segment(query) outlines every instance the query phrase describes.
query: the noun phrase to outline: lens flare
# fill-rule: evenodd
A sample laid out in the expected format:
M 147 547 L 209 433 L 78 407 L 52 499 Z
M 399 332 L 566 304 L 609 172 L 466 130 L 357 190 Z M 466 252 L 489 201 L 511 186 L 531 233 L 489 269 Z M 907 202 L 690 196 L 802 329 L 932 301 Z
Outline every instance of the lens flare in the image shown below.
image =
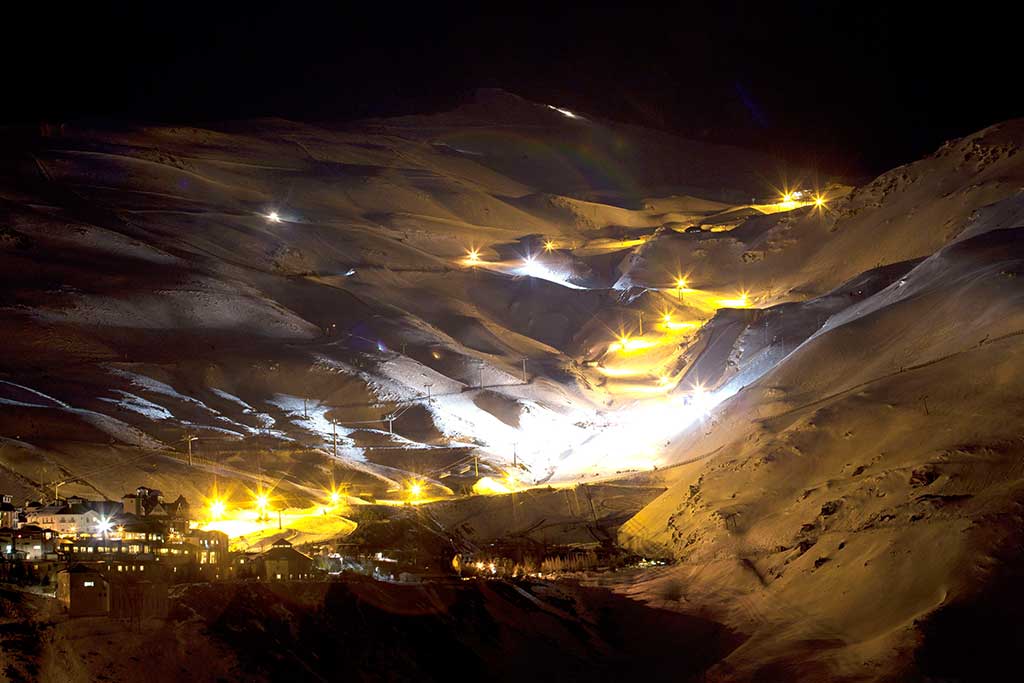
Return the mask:
M 209 502 L 209 514 L 211 519 L 218 520 L 222 518 L 226 511 L 226 505 L 223 500 L 215 498 Z

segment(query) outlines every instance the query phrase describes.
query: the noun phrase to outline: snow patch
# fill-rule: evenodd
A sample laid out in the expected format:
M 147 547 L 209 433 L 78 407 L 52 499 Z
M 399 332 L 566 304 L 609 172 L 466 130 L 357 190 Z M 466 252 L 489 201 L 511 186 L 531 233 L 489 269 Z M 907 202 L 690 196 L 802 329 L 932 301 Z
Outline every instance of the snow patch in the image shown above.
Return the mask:
M 175 416 L 164 407 L 133 394 L 120 390 L 113 391 L 123 397 L 120 399 L 116 399 L 101 397 L 99 400 L 116 404 L 121 408 L 135 412 L 155 421 L 171 419 Z

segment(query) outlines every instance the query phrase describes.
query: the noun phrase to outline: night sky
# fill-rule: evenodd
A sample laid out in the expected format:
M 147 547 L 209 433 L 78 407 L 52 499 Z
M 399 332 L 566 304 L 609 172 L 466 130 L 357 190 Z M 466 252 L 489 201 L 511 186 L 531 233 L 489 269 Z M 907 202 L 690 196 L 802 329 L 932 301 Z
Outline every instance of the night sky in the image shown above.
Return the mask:
M 460 7 L 422 3 L 416 11 L 401 9 L 400 3 L 332 3 L 328 9 L 302 3 L 193 5 L 178 3 L 85 3 L 69 11 L 50 6 L 7 18 L 8 35 L 2 46 L 6 100 L 0 120 L 9 124 L 72 119 L 189 123 L 272 116 L 314 121 L 347 121 L 363 117 L 442 110 L 458 103 L 479 87 L 501 87 L 534 100 L 562 105 L 591 115 L 662 129 L 685 136 L 760 148 L 854 180 L 924 156 L 946 140 L 1024 113 L 1019 22 L 995 4 L 961 2 L 955 12 L 933 3 L 895 10 L 884 5 L 821 2 L 678 4 L 669 8 L 501 7 L 489 12 L 486 2 Z

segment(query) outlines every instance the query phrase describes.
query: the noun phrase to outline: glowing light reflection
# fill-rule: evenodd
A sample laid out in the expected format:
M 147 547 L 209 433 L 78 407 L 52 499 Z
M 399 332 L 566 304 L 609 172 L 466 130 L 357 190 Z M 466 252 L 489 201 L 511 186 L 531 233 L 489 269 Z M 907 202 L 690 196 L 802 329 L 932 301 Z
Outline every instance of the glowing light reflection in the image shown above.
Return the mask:
M 730 299 L 720 299 L 719 302 L 720 306 L 724 308 L 746 308 L 750 306 L 749 296 L 747 292 L 741 292 L 738 297 Z
M 473 493 L 480 495 L 499 495 L 511 493 L 513 490 L 501 482 L 490 477 L 483 477 L 473 484 Z
M 659 342 L 639 337 L 634 337 L 622 336 L 617 341 L 610 344 L 608 348 L 609 352 L 631 353 L 651 348 L 657 346 Z
M 519 274 L 549 281 L 571 289 L 585 289 L 570 282 L 569 282 L 565 274 L 554 270 L 545 265 L 536 257 L 531 255 L 523 259 L 522 263 L 518 269 Z

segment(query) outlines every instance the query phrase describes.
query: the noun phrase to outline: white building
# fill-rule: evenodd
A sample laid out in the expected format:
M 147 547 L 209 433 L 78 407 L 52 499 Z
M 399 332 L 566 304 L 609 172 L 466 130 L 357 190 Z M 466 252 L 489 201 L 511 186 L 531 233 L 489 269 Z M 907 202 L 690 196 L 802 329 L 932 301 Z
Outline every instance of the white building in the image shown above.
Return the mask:
M 62 535 L 81 534 L 79 533 L 97 534 L 102 532 L 100 525 L 101 517 L 99 513 L 79 503 L 68 505 L 51 505 L 25 511 L 26 523 L 55 530 Z

